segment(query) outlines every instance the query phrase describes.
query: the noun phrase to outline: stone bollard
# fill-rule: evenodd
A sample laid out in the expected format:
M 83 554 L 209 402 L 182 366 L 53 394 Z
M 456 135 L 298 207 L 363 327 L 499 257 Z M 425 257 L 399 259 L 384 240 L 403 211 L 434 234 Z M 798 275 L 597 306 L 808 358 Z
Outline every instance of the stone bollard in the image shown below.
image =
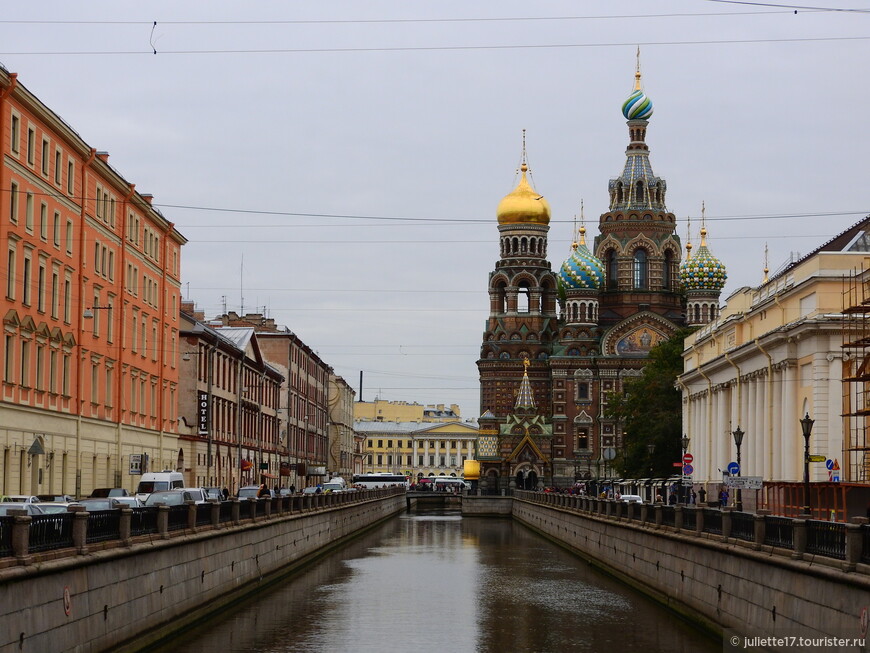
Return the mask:
M 766 516 L 771 514 L 769 510 L 761 509 L 756 511 L 754 519 L 754 540 L 753 549 L 760 550 L 764 544 L 766 536 Z
M 674 506 L 674 525 L 676 531 L 681 531 L 683 526 L 683 519 L 684 517 L 683 512 L 686 506 L 679 504 Z
M 842 565 L 843 571 L 854 571 L 861 559 L 863 543 L 863 529 L 870 521 L 864 517 L 852 517 L 845 528 L 845 548 L 846 558 Z
M 8 515 L 13 517 L 12 534 L 12 551 L 18 563 L 22 565 L 26 565 L 32 563 L 32 557 L 29 553 L 29 536 L 30 524 L 33 518 L 23 509 L 13 509 L 8 511 Z
M 119 537 L 122 546 L 127 547 L 132 545 L 131 531 L 133 510 L 129 506 L 120 508 L 119 533 Z
M 632 500 L 632 502 L 628 502 L 625 506 L 626 514 L 626 519 L 629 521 L 633 521 L 635 518 L 635 504 Z
M 170 536 L 168 526 L 169 508 L 166 504 L 158 503 L 157 506 L 157 533 L 160 538 L 165 539 L 169 539 Z
M 196 530 L 197 506 L 194 500 L 190 500 L 185 502 L 188 508 L 187 521 L 187 529 L 193 532 L 197 531 Z
M 625 504 L 621 500 L 616 500 L 614 503 L 615 520 L 620 521 L 622 518 L 623 509 Z
M 230 500 L 232 501 L 231 515 L 232 523 L 235 525 L 239 525 L 240 521 L 241 506 L 239 498 L 234 498 Z
M 73 544 L 78 554 L 84 554 L 88 553 L 87 540 L 88 515 L 85 506 L 80 505 L 68 506 L 68 512 L 76 513 L 73 519 L 72 534 Z
M 642 503 L 640 507 L 640 512 L 639 521 L 643 524 L 648 523 L 649 519 L 649 510 L 652 504 L 646 503 Z
M 264 498 L 263 503 L 264 514 L 264 518 L 268 519 L 271 515 L 273 499 L 271 498 Z
M 655 528 L 658 529 L 662 527 L 663 521 L 663 503 L 657 503 L 654 505 L 655 517 Z
M 730 507 L 726 507 L 722 509 L 722 538 L 723 542 L 727 542 L 731 535 L 732 525 L 732 514 L 734 511 L 734 506 Z
M 700 536 L 704 530 L 704 518 L 705 514 L 703 506 L 696 506 L 696 516 L 695 533 Z
M 797 559 L 802 559 L 806 551 L 807 543 L 807 521 L 810 515 L 799 515 L 801 516 L 793 521 L 793 549 L 792 558 Z
M 221 501 L 216 499 L 210 499 L 209 501 L 211 505 L 210 521 L 213 528 L 217 529 L 220 525 L 220 519 Z
M 309 494 L 302 494 L 302 510 L 309 513 L 312 509 L 313 503 L 313 496 L 315 495 Z

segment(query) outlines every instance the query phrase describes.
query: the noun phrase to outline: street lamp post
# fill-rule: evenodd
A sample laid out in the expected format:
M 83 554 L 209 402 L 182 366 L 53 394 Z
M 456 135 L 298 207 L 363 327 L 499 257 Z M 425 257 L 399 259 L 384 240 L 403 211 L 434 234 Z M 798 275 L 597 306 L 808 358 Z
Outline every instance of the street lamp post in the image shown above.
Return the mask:
M 737 455 L 738 476 L 742 476 L 742 472 L 743 470 L 741 462 L 741 445 L 745 434 L 738 425 L 736 429 L 732 433 L 736 447 Z M 738 512 L 742 512 L 742 490 L 738 485 L 736 493 L 736 508 Z
M 652 458 L 655 451 L 655 443 L 647 443 L 647 450 L 650 458 L 649 463 L 649 467 L 650 481 L 652 481 L 653 473 L 653 460 Z M 650 495 L 650 502 L 653 498 L 652 493 Z
M 814 422 L 809 416 L 807 412 L 804 418 L 800 420 L 802 430 L 802 434 L 805 440 L 804 471 L 804 500 L 803 513 L 811 516 L 810 490 L 809 473 L 809 442 Z
M 680 498 L 682 499 L 682 503 L 686 503 L 686 496 L 685 477 L 685 473 L 681 474 L 680 493 Z M 683 458 L 684 460 L 689 447 L 690 439 L 686 434 L 681 439 L 681 443 L 683 454 Z M 681 459 L 681 468 L 685 466 L 685 463 Z

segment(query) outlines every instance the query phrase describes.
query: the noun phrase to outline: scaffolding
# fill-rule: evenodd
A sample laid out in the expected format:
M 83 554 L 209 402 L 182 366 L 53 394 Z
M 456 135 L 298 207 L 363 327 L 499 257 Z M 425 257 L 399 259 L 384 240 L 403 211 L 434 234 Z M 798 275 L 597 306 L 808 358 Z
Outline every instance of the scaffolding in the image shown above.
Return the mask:
M 870 449 L 867 438 L 867 418 L 870 414 L 870 271 L 867 266 L 870 259 L 865 259 L 860 268 L 853 269 L 850 275 L 844 277 L 843 290 L 843 380 L 844 455 L 848 457 L 843 462 L 842 476 L 844 481 L 856 483 L 870 483 Z

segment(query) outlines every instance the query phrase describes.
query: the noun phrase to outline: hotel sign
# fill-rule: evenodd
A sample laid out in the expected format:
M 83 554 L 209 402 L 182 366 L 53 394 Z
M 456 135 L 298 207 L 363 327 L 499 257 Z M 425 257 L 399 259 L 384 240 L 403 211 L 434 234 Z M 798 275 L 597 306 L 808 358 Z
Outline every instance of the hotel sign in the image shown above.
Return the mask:
M 197 408 L 198 414 L 198 435 L 208 435 L 210 426 L 209 421 L 209 397 L 207 392 L 199 391 L 198 396 Z

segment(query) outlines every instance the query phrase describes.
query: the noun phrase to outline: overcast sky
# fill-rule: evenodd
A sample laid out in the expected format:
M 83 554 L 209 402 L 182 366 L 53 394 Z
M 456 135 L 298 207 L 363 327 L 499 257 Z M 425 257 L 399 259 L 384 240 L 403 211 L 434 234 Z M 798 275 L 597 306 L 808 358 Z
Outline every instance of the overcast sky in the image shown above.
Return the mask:
M 697 246 L 701 202 L 706 201 L 710 248 L 729 268 L 724 298 L 739 287 L 761 283 L 766 243 L 772 273 L 795 252 L 806 253 L 870 212 L 867 176 L 870 4 L 846 0 L 821 5 L 848 11 L 802 11 L 750 2 L 678 1 L 411 2 L 395 0 L 302 2 L 141 1 L 43 1 L 4 5 L 0 62 L 94 147 L 111 153 L 110 164 L 145 193 L 191 242 L 182 250 L 184 293 L 211 317 L 227 310 L 262 311 L 293 330 L 357 390 L 360 369 L 365 371 L 363 397 L 460 405 L 465 418 L 478 415 L 477 355 L 488 312 L 487 277 L 498 257 L 497 204 L 515 186 L 523 128 L 535 188 L 548 198 L 552 211 L 548 256 L 555 270 L 570 253 L 572 222 L 583 198 L 588 231 L 595 236 L 598 217 L 608 206 L 607 182 L 622 172 L 629 135 L 619 108 L 632 89 L 636 46 L 640 44 L 644 89 L 656 107 L 647 134 L 653 170 L 668 182 L 667 208 L 678 216 L 679 234 L 684 241 L 690 215 Z

